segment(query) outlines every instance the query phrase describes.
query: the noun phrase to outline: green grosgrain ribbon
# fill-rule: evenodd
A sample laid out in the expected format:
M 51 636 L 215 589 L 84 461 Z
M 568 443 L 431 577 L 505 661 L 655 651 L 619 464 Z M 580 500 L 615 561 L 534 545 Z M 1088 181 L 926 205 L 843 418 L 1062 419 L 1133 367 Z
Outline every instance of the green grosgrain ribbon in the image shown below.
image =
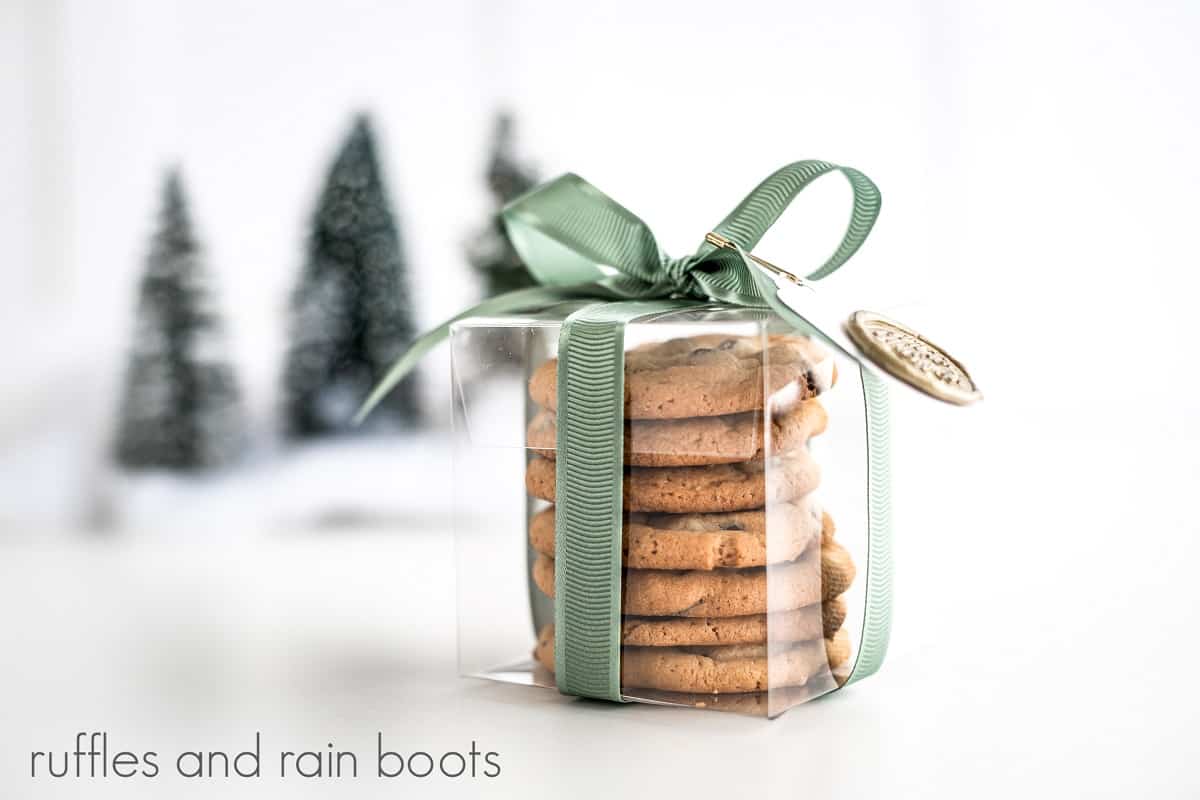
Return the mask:
M 642 220 L 578 176 L 566 173 L 510 203 L 502 213 L 511 241 L 540 286 L 507 293 L 482 302 L 418 338 L 374 390 L 359 413 L 360 420 L 435 345 L 447 336 L 452 322 L 471 316 L 539 310 L 569 299 L 596 300 L 565 319 L 559 337 L 556 509 L 555 665 L 558 687 L 563 693 L 620 701 L 620 598 L 623 450 L 623 333 L 626 322 L 652 313 L 715 302 L 772 310 L 799 330 L 822 334 L 777 297 L 777 284 L 748 254 L 803 188 L 826 173 L 842 172 L 853 189 L 853 206 L 847 230 L 833 256 L 805 278 L 814 282 L 834 272 L 856 252 L 870 232 L 880 210 L 880 191 L 861 171 L 811 159 L 790 164 L 767 176 L 713 231 L 732 245 L 722 248 L 705 240 L 693 255 L 668 258 Z M 875 671 L 882 659 L 890 625 L 890 543 L 886 452 L 887 414 L 886 391 L 875 375 L 861 366 L 867 400 L 869 512 L 866 620 L 858 658 L 849 680 L 854 681 Z

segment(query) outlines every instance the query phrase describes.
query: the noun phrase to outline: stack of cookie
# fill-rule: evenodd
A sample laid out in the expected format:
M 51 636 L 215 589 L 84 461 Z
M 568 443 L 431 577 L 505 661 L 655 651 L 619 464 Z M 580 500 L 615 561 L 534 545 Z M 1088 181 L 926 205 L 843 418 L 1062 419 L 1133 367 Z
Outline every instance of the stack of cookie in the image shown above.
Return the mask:
M 810 339 L 770 336 L 764 355 L 762 338 L 703 335 L 642 346 L 627 352 L 623 555 L 622 688 L 693 694 L 747 693 L 830 681 L 849 660 L 850 642 L 842 626 L 846 611 L 842 598 L 856 571 L 847 551 L 835 541 L 833 520 L 815 502 L 821 472 L 809 453 L 808 440 L 826 430 L 827 413 L 816 397 L 837 379 L 832 362 Z M 529 494 L 553 503 L 555 494 L 556 361 L 548 361 L 533 374 L 529 392 L 540 408 L 527 431 L 530 459 L 525 478 Z M 540 554 L 533 567 L 534 582 L 550 598 L 554 592 L 554 506 L 533 516 L 529 533 L 532 546 Z M 554 669 L 552 624 L 541 631 L 534 657 L 549 670 Z

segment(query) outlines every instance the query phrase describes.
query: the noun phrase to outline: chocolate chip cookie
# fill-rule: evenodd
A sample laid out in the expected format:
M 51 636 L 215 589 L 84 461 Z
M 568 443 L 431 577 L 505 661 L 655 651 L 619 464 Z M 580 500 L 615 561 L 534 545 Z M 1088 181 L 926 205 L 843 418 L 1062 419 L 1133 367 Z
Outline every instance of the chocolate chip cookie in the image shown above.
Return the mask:
M 848 553 L 837 541 L 825 546 L 811 548 L 796 561 L 771 566 L 769 579 L 767 568 L 696 570 L 625 570 L 623 577 L 623 610 L 626 615 L 636 616 L 730 617 L 796 609 L 840 596 L 853 580 L 856 569 Z M 547 596 L 554 597 L 554 559 L 539 554 L 532 569 L 535 584 Z M 768 609 L 768 582 L 770 586 L 770 609 Z
M 624 460 L 627 465 L 649 467 L 697 466 L 762 460 L 764 453 L 764 430 L 763 411 L 752 411 L 733 415 L 660 420 L 630 420 L 625 425 Z M 769 445 L 772 453 L 781 453 L 804 445 L 810 438 L 824 432 L 829 415 L 817 399 L 797 403 L 786 411 L 775 415 L 771 421 Z M 542 409 L 527 427 L 527 446 L 537 454 L 549 459 L 555 459 L 556 435 L 556 413 Z
M 810 339 L 799 336 L 774 335 L 767 337 L 765 354 L 763 337 L 708 334 L 643 345 L 627 351 L 625 358 L 625 415 L 627 419 L 672 419 L 735 414 L 764 408 L 764 385 L 773 404 L 787 405 L 816 396 L 834 384 L 837 370 L 828 351 Z M 530 394 L 535 403 L 550 411 L 557 408 L 557 359 L 551 359 L 541 365 L 530 379 Z
M 804 685 L 816 676 L 844 664 L 850 658 L 851 646 L 848 634 L 842 629 L 831 638 L 805 641 L 783 649 L 769 648 L 765 645 L 734 645 L 679 647 L 623 647 L 621 654 L 621 683 L 623 688 L 645 688 L 675 692 L 722 694 L 765 691 L 769 688 Z M 546 626 L 539 634 L 534 656 L 548 670 L 554 670 L 554 626 Z
M 720 567 L 745 567 L 762 566 L 767 563 L 767 511 L 759 510 L 723 513 L 659 514 L 632 513 L 627 516 L 623 529 L 623 565 L 635 569 L 712 569 Z M 771 557 L 777 562 L 794 560 L 833 524 L 810 498 L 802 498 L 791 503 L 778 503 L 770 509 L 773 541 Z M 534 549 L 550 557 L 554 557 L 554 536 L 555 512 L 553 506 L 534 515 L 530 522 L 530 542 Z
M 798 499 L 816 488 L 820 480 L 820 471 L 806 447 L 772 456 L 764 461 L 689 467 L 630 467 L 625 474 L 623 495 L 624 509 L 631 511 L 680 513 L 701 512 L 722 512 L 763 508 L 768 502 L 775 503 Z M 526 488 L 532 496 L 551 501 L 555 498 L 555 462 L 535 455 L 529 462 L 526 474 Z M 771 470 L 771 481 L 767 480 L 767 470 Z
M 720 618 L 716 617 L 700 618 L 625 616 L 622 621 L 622 644 L 636 646 L 679 646 L 735 644 L 761 644 L 767 642 L 792 642 L 831 637 L 842 627 L 846 614 L 845 599 L 838 598 L 792 610 L 762 614 Z

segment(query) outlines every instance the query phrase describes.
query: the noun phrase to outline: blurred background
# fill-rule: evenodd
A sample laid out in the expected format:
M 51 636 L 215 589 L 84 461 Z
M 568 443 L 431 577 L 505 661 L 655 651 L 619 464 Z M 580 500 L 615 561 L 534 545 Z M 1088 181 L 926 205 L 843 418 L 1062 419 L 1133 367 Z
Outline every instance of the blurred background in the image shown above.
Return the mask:
M 1040 656 L 1015 644 L 1034 617 L 1064 646 L 1101 638 L 1130 602 L 1183 585 L 1182 563 L 1196 553 L 1194 517 L 1180 503 L 1196 487 L 1200 405 L 1191 336 L 1199 267 L 1193 227 L 1200 170 L 1195 86 L 1200 9 L 1188 2 L 948 2 L 543 3 L 530 0 L 444 0 L 438 3 L 0 0 L 0 546 L 0 577 L 9 607 L 29 607 L 6 623 L 18 645 L 3 680 L 25 729 L 14 752 L 94 701 L 98 718 L 134 719 L 94 698 L 67 694 L 48 711 L 23 698 L 79 677 L 78 658 L 162 714 L 249 713 L 276 689 L 261 719 L 289 719 L 297 696 L 340 709 L 330 684 L 364 705 L 453 669 L 448 355 L 437 350 L 363 430 L 347 428 L 357 400 L 410 337 L 486 295 L 526 280 L 495 220 L 498 207 L 533 183 L 569 170 L 581 174 L 647 221 L 668 253 L 685 254 L 763 176 L 792 159 L 821 158 L 863 169 L 884 191 L 883 216 L 864 249 L 820 290 L 837 309 L 871 308 L 913 325 L 966 361 L 988 400 L 964 413 L 903 394 L 897 398 L 897 512 L 906 538 L 892 681 L 911 687 L 924 679 L 915 654 L 935 653 L 944 675 L 988 675 L 990 713 L 1003 713 L 997 687 L 1046 667 Z M 818 264 L 839 238 L 850 191 L 832 177 L 807 191 L 757 251 L 800 272 Z M 972 596 L 963 559 L 1021 579 L 1028 605 L 971 608 L 994 624 L 986 641 L 963 616 L 935 626 L 947 596 Z M 1121 562 L 1151 512 L 1156 515 L 1132 577 Z M 1195 598 L 1168 605 L 1174 629 L 1197 621 Z M 1006 546 L 1017 530 L 1038 538 L 1038 556 Z M 1058 594 L 1061 613 L 1039 616 L 1034 599 Z M 110 621 L 90 634 L 83 608 Z M 1006 672 L 994 670 L 997 629 Z
M 1070 406 L 1069 372 L 1134 364 L 1169 372 L 1169 345 L 1148 348 L 1130 338 L 1073 353 L 1070 365 L 1028 351 L 1075 346 L 1078 314 L 1143 314 L 1154 330 L 1182 332 L 1185 297 L 1157 275 L 1180 262 L 1191 204 L 1179 201 L 1198 173 L 1189 149 L 1195 122 L 1184 81 L 1193 63 L 1184 44 L 1196 21 L 1188 6 L 1161 3 L 1133 16 L 1120 4 L 1054 4 L 1005 10 L 929 0 L 842 9 L 752 4 L 738 11 L 690 3 L 588 10 L 525 2 L 412 4 L 59 2 L 4 2 L 4 16 L 3 274 L 4 406 L 0 418 L 0 523 L 6 533 L 155 527 L 167 503 L 175 528 L 193 517 L 248 514 L 258 523 L 380 517 L 441 509 L 445 496 L 397 477 L 396 455 L 439 448 L 395 445 L 397 431 L 438 431 L 447 427 L 446 358 L 431 357 L 381 429 L 347 436 L 345 418 L 365 388 L 412 334 L 521 277 L 493 216 L 498 206 L 536 181 L 569 169 L 583 174 L 648 220 L 669 253 L 686 252 L 762 176 L 789 159 L 818 157 L 859 166 L 882 185 L 888 205 L 869 248 L 829 283 L 832 292 L 942 328 L 997 393 L 1024 382 L 1015 402 Z M 846 192 L 834 181 L 816 187 L 760 248 L 780 262 L 807 268 L 836 241 Z M 197 379 L 197 406 L 171 421 L 196 452 L 169 454 L 172 441 L 131 443 L 159 393 Z M 178 226 L 196 294 L 166 311 L 149 287 L 158 239 Z M 201 316 L 174 336 L 194 364 L 156 365 L 154 335 L 203 305 Z M 382 467 L 374 436 L 390 438 Z M 1154 382 L 1166 402 L 1187 398 Z M 351 469 L 356 487 L 328 478 Z M 1026 325 L 1003 317 L 1019 303 Z M 166 213 L 171 179 L 180 207 Z

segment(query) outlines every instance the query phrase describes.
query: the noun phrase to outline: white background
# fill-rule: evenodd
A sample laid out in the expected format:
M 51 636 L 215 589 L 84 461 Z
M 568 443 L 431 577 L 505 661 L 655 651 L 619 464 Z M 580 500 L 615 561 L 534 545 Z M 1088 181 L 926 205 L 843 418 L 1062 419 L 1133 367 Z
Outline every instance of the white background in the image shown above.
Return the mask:
M 367 752 L 376 729 L 418 748 L 460 748 L 473 737 L 506 755 L 505 779 L 485 788 L 528 797 L 646 790 L 852 797 L 1197 796 L 1199 695 L 1189 667 L 1200 656 L 1194 562 L 1200 555 L 1192 500 L 1200 480 L 1200 405 L 1191 333 L 1200 262 L 1195 236 L 1200 160 L 1195 80 L 1200 13 L 1192 3 L 604 3 L 184 3 L 0 2 L 0 343 L 0 585 L 4 594 L 0 779 L 6 797 L 84 796 L 79 784 L 28 782 L 27 751 L 64 744 L 75 730 L 106 728 L 164 748 L 193 734 L 207 747 L 234 746 L 257 727 L 272 739 L 337 737 Z M 436 446 L 398 448 L 395 480 L 367 482 L 393 494 L 393 521 L 371 532 L 323 534 L 248 510 L 288 505 L 291 484 L 261 477 L 221 502 L 246 512 L 187 529 L 160 513 L 134 535 L 98 542 L 77 532 L 104 471 L 102 450 L 129 330 L 133 292 L 164 165 L 181 164 L 229 320 L 234 351 L 258 425 L 269 429 L 284 329 L 283 312 L 322 171 L 355 109 L 373 112 L 424 323 L 454 312 L 476 294 L 460 246 L 487 208 L 481 182 L 490 114 L 501 104 L 516 110 L 522 147 L 548 176 L 570 168 L 646 218 L 670 253 L 686 252 L 760 178 L 789 159 L 817 157 L 861 167 L 884 189 L 884 214 L 869 243 L 826 291 L 849 305 L 894 313 L 962 356 L 984 387 L 986 403 L 964 412 L 903 395 L 897 399 L 898 599 L 893 649 L 880 676 L 773 723 L 674 710 L 607 708 L 454 679 L 447 459 Z M 759 248 L 768 259 L 799 267 L 815 263 L 834 241 L 846 194 L 833 178 L 807 196 Z M 228 784 L 170 790 L 255 796 L 331 793 L 329 786 Z M 349 797 L 417 793 L 415 785 L 338 784 Z M 444 353 L 426 368 L 430 403 L 446 398 Z M 156 785 L 89 784 L 92 793 L 163 791 Z M 364 469 L 391 469 L 376 456 L 331 483 L 357 484 Z M 431 782 L 419 791 L 472 794 L 486 787 Z

